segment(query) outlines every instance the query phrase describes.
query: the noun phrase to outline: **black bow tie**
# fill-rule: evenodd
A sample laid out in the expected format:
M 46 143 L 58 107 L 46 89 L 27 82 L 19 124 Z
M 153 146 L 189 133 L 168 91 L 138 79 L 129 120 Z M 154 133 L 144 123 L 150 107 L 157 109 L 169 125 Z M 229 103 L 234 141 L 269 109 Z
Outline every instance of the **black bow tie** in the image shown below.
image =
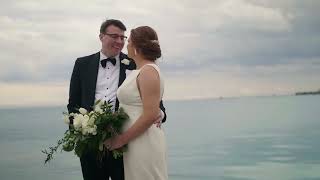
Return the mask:
M 101 60 L 101 64 L 104 69 L 106 67 L 106 63 L 109 61 L 110 62 L 114 65 L 116 64 L 116 59 L 114 58 L 109 58 Z

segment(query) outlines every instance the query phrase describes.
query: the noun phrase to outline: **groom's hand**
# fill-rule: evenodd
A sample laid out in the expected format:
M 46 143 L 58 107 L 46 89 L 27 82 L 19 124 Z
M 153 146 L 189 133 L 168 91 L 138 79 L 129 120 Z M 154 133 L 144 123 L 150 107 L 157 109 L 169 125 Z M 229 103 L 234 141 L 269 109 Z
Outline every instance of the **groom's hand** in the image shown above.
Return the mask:
M 158 115 L 156 120 L 154 124 L 156 124 L 156 127 L 160 128 L 161 130 L 162 120 L 164 118 L 164 114 L 162 110 L 161 109 L 159 114 L 160 115 Z

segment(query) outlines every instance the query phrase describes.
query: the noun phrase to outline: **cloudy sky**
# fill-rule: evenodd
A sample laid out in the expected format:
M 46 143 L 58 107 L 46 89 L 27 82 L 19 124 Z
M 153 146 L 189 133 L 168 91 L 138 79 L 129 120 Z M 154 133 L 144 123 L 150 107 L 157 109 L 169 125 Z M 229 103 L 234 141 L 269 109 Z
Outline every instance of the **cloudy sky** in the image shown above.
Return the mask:
M 136 1 L 84 0 L 16 0 L 8 1 L 1 0 L 0 15 L 0 106 L 28 106 L 51 105 L 65 105 L 67 101 L 70 76 L 76 58 L 98 52 L 101 44 L 98 38 L 100 23 L 107 18 L 121 19 L 126 25 L 128 29 L 142 25 L 148 25 L 154 28 L 158 33 L 163 53 L 160 63 L 164 75 L 166 79 L 165 99 L 169 100 L 224 97 L 269 95 L 278 94 L 291 94 L 297 91 L 320 90 L 320 0 L 180 0 Z

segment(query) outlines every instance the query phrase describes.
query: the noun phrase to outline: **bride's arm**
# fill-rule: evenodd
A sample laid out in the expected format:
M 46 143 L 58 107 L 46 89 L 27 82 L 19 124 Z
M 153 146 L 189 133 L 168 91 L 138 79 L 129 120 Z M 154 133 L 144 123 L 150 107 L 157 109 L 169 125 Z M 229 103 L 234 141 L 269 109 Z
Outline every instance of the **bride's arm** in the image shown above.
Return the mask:
M 154 123 L 156 119 L 159 114 L 160 89 L 160 80 L 158 72 L 151 66 L 146 66 L 141 70 L 140 74 L 137 79 L 137 83 L 139 88 L 140 94 L 142 101 L 143 106 L 143 110 L 142 114 L 134 124 L 126 131 L 121 135 L 125 144 L 126 144 L 136 137 L 140 135 Z
M 129 142 L 141 134 L 149 128 L 154 122 L 159 114 L 160 90 L 160 80 L 158 72 L 152 67 L 146 66 L 141 70 L 140 74 L 137 79 L 137 83 L 139 88 L 142 101 L 143 105 L 143 113 L 129 129 L 113 139 L 114 140 L 108 140 L 104 143 L 112 150 L 121 147 Z

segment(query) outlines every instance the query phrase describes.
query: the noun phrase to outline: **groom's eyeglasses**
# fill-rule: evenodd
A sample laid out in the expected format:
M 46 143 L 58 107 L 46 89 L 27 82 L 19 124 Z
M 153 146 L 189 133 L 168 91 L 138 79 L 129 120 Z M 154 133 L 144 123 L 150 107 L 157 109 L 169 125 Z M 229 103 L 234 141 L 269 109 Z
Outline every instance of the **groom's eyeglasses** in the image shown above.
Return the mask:
M 115 34 L 103 33 L 106 35 L 107 35 L 113 39 L 116 40 L 117 40 L 119 37 L 121 41 L 125 41 L 127 38 L 127 36 Z

